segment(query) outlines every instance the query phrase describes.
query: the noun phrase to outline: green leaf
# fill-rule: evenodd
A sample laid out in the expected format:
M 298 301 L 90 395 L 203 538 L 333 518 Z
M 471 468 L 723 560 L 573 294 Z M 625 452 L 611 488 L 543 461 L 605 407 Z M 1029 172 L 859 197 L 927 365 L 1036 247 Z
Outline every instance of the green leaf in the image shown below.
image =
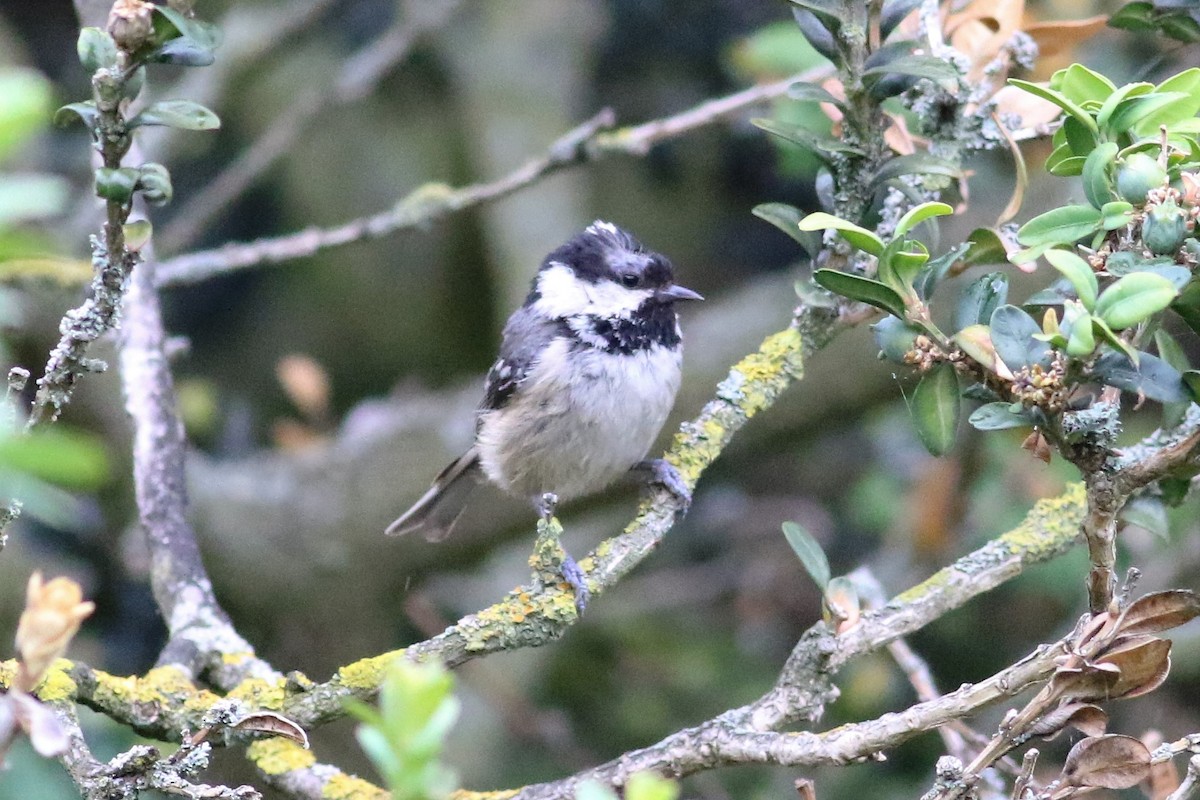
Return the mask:
M 803 102 L 817 102 L 831 104 L 839 108 L 844 108 L 844 101 L 840 100 L 819 85 L 804 81 L 799 81 L 789 86 L 787 92 L 788 98 Z
M 0 438 L 0 466 L 23 473 L 62 487 L 78 490 L 95 490 L 105 483 L 109 476 L 109 462 L 102 443 L 94 436 L 57 426 L 22 435 L 8 435 Z
M 1182 372 L 1181 376 L 1185 386 L 1185 388 L 1193 402 L 1200 402 L 1200 370 L 1190 369 Z
M 1082 156 L 1071 156 L 1057 161 L 1051 166 L 1048 159 L 1046 170 L 1051 174 L 1057 177 L 1073 177 L 1081 175 L 1086 164 L 1086 157 Z
M 0 66 L 0 117 L 0 160 L 5 157 L 18 146 L 42 129 L 51 106 L 53 95 L 52 84 L 41 74 L 31 69 Z
M 968 423 L 973 427 L 979 430 L 999 430 L 1026 427 L 1034 425 L 1032 418 L 1024 411 L 1017 412 L 1012 410 L 1012 404 L 1007 402 L 992 402 L 979 407 L 968 417 Z
M 1008 368 L 1014 372 L 1024 367 L 1039 363 L 1044 365 L 1049 363 L 1051 351 L 1047 344 L 1033 338 L 1042 332 L 1041 327 L 1028 313 L 1013 305 L 1002 305 L 993 312 L 990 323 L 992 341 L 1000 358 Z
M 213 52 L 220 42 L 220 32 L 214 25 L 194 18 L 190 18 L 168 6 L 156 4 L 153 17 L 155 36 L 155 41 L 161 44 L 144 57 L 147 61 L 185 66 L 207 66 L 215 60 Z
M 53 122 L 56 126 L 64 127 L 78 119 L 91 129 L 99 113 L 94 102 L 87 101 L 68 104 L 61 107 L 55 112 Z
M 908 55 L 899 57 L 885 63 L 869 68 L 863 71 L 864 84 L 869 86 L 885 75 L 904 75 L 932 80 L 936 82 L 949 81 L 958 81 L 960 74 L 957 68 L 949 61 L 931 56 L 921 55 Z
M 1160 329 L 1155 332 L 1154 337 L 1159 356 L 1168 364 L 1183 375 L 1191 366 L 1183 349 L 1171 335 L 1164 330 Z M 1174 428 L 1182 422 L 1190 404 L 1190 400 L 1164 404 L 1162 428 Z
M 1006 303 L 1009 284 L 1007 275 L 1000 272 L 993 272 L 982 276 L 971 283 L 964 291 L 956 307 L 954 317 L 954 328 L 959 330 L 975 324 L 988 323 L 995 310 Z
M 956 178 L 961 175 L 961 169 L 953 163 L 926 153 L 915 153 L 906 155 L 896 156 L 886 161 L 869 180 L 872 186 L 909 174 L 938 175 Z
M 1008 83 L 1043 99 L 1047 100 L 1061 108 L 1094 133 L 1098 133 L 1098 127 L 1096 122 L 1089 113 L 1061 93 L 1031 82 L 1009 78 Z
M 137 188 L 149 203 L 160 206 L 169 202 L 173 195 L 173 188 L 170 174 L 163 165 L 151 161 L 138 167 L 138 181 Z
M 941 363 L 926 372 L 914 392 L 910 408 L 919 438 L 932 455 L 941 456 L 950 450 L 954 443 L 961 410 L 961 401 L 956 371 L 952 364 Z
M 1137 324 L 1168 307 L 1179 294 L 1170 280 L 1160 275 L 1144 272 L 1135 272 L 1121 278 L 1107 288 L 1097 299 L 1094 314 L 1114 330 L 1122 330 Z
M 1067 116 L 1063 121 L 1062 130 L 1070 150 L 1073 155 L 1086 157 L 1099 143 L 1097 133 L 1073 117 Z
M 1018 242 L 1030 248 L 1042 245 L 1073 244 L 1080 239 L 1093 233 L 1100 227 L 1101 215 L 1099 209 L 1084 205 L 1071 205 L 1051 210 L 1035 217 L 1018 230 Z
M 126 246 L 128 250 L 136 252 L 142 249 L 149 240 L 152 234 L 152 225 L 149 220 L 141 219 L 140 220 L 130 221 L 122 226 Z
M 1161 93 L 1154 92 L 1140 96 L 1126 99 L 1115 108 L 1105 127 L 1112 137 L 1129 132 L 1136 126 L 1159 117 L 1174 119 L 1190 108 L 1194 108 L 1193 98 L 1186 94 L 1179 92 Z
M 1108 25 L 1115 28 L 1138 31 L 1152 29 L 1154 21 L 1154 8 L 1152 2 L 1129 2 L 1110 17 Z
M 1064 250 L 1053 249 L 1047 251 L 1043 254 L 1047 261 L 1065 277 L 1075 289 L 1076 295 L 1085 308 L 1089 311 L 1093 309 L 1096 303 L 1099 287 L 1095 273 L 1087 262 L 1075 253 Z
M 1055 76 L 1061 75 L 1061 79 L 1056 82 L 1052 79 L 1052 87 L 1060 92 L 1071 101 L 1080 104 L 1089 100 L 1102 103 L 1117 87 L 1106 77 L 1076 62 Z
M 820 589 L 824 591 L 831 576 L 830 567 L 827 558 L 819 544 L 807 529 L 792 521 L 784 521 L 782 525 L 782 530 L 787 541 L 800 560 L 805 569 Z
M 1133 126 L 1134 133 L 1142 137 L 1150 137 L 1158 133 L 1159 126 L 1164 125 L 1171 127 L 1179 123 L 1192 118 L 1200 111 L 1200 68 L 1193 67 L 1175 75 L 1159 84 L 1154 91 L 1161 94 L 1179 93 L 1188 99 L 1178 101 L 1144 118 Z
M 1109 141 L 1099 145 L 1087 156 L 1083 168 L 1083 189 L 1090 204 L 1099 210 L 1113 199 L 1113 188 L 1110 170 L 1119 149 L 1118 143 Z
M 813 273 L 813 279 L 820 286 L 842 296 L 877 307 L 900 318 L 906 317 L 906 307 L 901 297 L 894 290 L 882 283 L 865 277 L 830 269 L 821 269 Z
M 625 785 L 624 800 L 677 800 L 680 793 L 680 787 L 676 782 L 652 772 L 646 771 L 635 773 L 629 777 Z
M 1200 42 L 1200 23 L 1185 13 L 1162 16 L 1157 22 L 1157 26 L 1164 35 L 1182 42 L 1189 43 Z
M 202 105 L 186 100 L 168 100 L 153 103 L 128 122 L 128 127 L 133 128 L 141 126 L 164 126 L 187 130 L 217 130 L 220 126 L 220 121 L 216 114 Z
M 1006 263 L 1008 259 L 1007 250 L 1003 241 L 995 230 L 988 228 L 976 228 L 967 237 L 970 246 L 962 257 L 962 262 L 965 268 L 982 265 L 1001 264 Z
M 1165 505 L 1161 498 L 1143 494 L 1135 497 L 1128 501 L 1117 516 L 1123 522 L 1142 528 L 1160 538 L 1165 539 L 1169 536 L 1169 521 Z
M 1181 402 L 1190 398 L 1179 372 L 1161 359 L 1146 353 L 1140 353 L 1136 367 L 1124 354 L 1109 352 L 1097 359 L 1091 374 L 1101 382 L 1130 393 L 1141 394 L 1150 399 L 1165 403 Z
M 95 169 L 95 191 L 98 197 L 123 204 L 131 201 L 137 182 L 139 174 L 137 170 L 132 168 L 120 168 L 116 169 L 103 167 Z
M 799 222 L 798 227 L 801 231 L 816 231 L 830 229 L 836 230 L 846 241 L 854 247 L 871 255 L 878 256 L 882 255 L 885 249 L 884 243 L 875 233 L 848 221 L 824 212 L 818 212 L 809 215 Z
M 896 237 L 902 237 L 921 223 L 934 217 L 953 214 L 953 209 L 949 204 L 938 202 L 926 202 L 914 207 L 902 216 L 896 225 L 894 233 Z
M 1182 289 L 1179 296 L 1171 306 L 1172 310 L 1176 312 L 1193 331 L 1200 335 L 1200 281 L 1193 280 Z
M 1067 334 L 1065 350 L 1068 355 L 1077 359 L 1089 358 L 1095 350 L 1096 343 L 1093 320 L 1091 316 L 1085 313 L 1074 319 Z
M 837 138 L 797 125 L 766 118 L 754 118 L 750 122 L 764 131 L 804 147 L 823 159 L 827 159 L 830 153 L 842 152 L 862 155 L 860 149 Z
M 1091 317 L 1094 332 L 1099 334 L 1106 342 L 1122 354 L 1136 367 L 1142 354 L 1114 332 L 1101 318 Z
M 111 36 L 105 31 L 95 27 L 83 27 L 77 41 L 77 52 L 80 62 L 86 71 L 91 73 L 103 68 L 110 68 L 116 66 L 118 59 L 118 52 L 117 47 Z
M 1125 200 L 1118 200 L 1105 203 L 1101 208 L 1101 227 L 1107 231 L 1115 230 L 1126 226 L 1133 220 L 1133 205 Z
M 1155 88 L 1152 84 L 1145 82 L 1137 82 L 1123 85 L 1110 95 L 1097 113 L 1095 123 L 1102 129 L 1111 130 L 1109 123 L 1110 119 L 1117 109 L 1125 100 L 1152 92 Z
M 821 236 L 815 232 L 799 230 L 799 222 L 805 217 L 804 213 L 794 207 L 784 203 L 765 203 L 755 207 L 751 212 L 756 216 L 770 223 L 799 243 L 810 258 L 815 257 L 821 250 Z
M 954 334 L 952 340 L 964 353 L 992 373 L 998 373 L 998 359 L 988 326 L 983 324 L 973 324 L 965 327 Z
M 955 264 L 960 262 L 970 248 L 970 243 L 964 242 L 941 255 L 927 262 L 921 269 L 913 283 L 917 296 L 923 300 L 928 300 L 933 294 L 937 286 Z

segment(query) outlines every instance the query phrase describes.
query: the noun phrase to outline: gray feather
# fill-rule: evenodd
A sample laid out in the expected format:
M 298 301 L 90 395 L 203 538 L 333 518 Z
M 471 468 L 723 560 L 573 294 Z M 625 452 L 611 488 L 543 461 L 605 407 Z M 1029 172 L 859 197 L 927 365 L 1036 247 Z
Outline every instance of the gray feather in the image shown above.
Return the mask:
M 407 511 L 384 530 L 386 535 L 397 536 L 423 529 L 426 540 L 437 541 L 447 537 L 465 509 L 467 498 L 483 478 L 479 465 L 477 449 L 473 448 L 445 468 L 435 479 L 430 489 Z

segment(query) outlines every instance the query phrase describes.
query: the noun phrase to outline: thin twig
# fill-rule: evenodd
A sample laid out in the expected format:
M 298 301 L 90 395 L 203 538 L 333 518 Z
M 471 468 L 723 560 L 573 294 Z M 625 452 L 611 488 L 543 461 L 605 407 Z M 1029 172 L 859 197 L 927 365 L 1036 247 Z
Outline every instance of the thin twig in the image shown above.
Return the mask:
M 782 97 L 794 82 L 818 80 L 829 72 L 815 69 L 787 79 L 755 87 L 699 105 L 679 114 L 627 128 L 609 130 L 616 120 L 611 111 L 606 109 L 558 139 L 541 155 L 495 181 L 472 184 L 456 189 L 441 183 L 428 183 L 414 190 L 384 211 L 330 228 L 310 228 L 300 232 L 176 256 L 159 264 L 159 286 L 195 283 L 229 271 L 307 257 L 326 249 L 385 236 L 404 230 L 424 228 L 443 217 L 513 193 L 565 168 L 615 154 L 644 155 L 656 144 L 715 123 L 755 105 Z
M 255 141 L 239 155 L 210 183 L 180 207 L 171 222 L 155 235 L 159 247 L 168 252 L 189 246 L 217 214 L 227 209 L 273 165 L 288 152 L 294 143 L 312 124 L 320 113 L 361 100 L 408 55 L 412 47 L 423 35 L 442 26 L 458 6 L 461 0 L 441 0 L 436 3 L 406 3 L 403 17 L 362 49 L 347 59 L 330 86 L 316 87 L 289 102 Z

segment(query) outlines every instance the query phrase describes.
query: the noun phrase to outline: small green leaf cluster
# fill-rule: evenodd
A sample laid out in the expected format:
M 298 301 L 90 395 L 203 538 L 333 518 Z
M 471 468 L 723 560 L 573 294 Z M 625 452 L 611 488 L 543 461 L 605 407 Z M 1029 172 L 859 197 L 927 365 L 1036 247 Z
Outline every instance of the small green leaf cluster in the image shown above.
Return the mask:
M 378 710 L 358 701 L 349 701 L 347 705 L 351 714 L 362 722 L 355 732 L 360 745 L 383 777 L 395 800 L 437 800 L 447 797 L 457 786 L 457 776 L 439 761 L 446 737 L 459 715 L 460 703 L 453 694 L 453 676 L 437 662 L 414 663 L 401 658 L 391 666 L 380 690 Z
M 163 205 L 173 197 L 170 174 L 162 164 L 147 163 L 135 168 L 121 165 L 121 159 L 130 147 L 132 131 L 144 126 L 163 126 L 187 130 L 216 130 L 221 123 L 214 112 L 189 100 L 168 100 L 151 103 L 130 117 L 124 109 L 136 101 L 144 84 L 146 64 L 161 63 L 188 66 L 204 66 L 212 63 L 219 38 L 216 28 L 168 6 L 150 4 L 141 0 L 122 0 L 114 5 L 106 30 L 89 26 L 81 31 L 76 48 L 82 66 L 93 73 L 93 99 L 67 104 L 58 110 L 54 121 L 61 126 L 77 120 L 88 126 L 106 163 L 95 171 L 95 194 L 127 210 L 138 192 L 151 204 Z
M 929 299 L 947 272 L 960 272 L 980 261 L 982 252 L 999 261 L 1000 248 L 985 235 L 932 260 L 926 247 L 909 237 L 914 225 L 951 212 L 945 204 L 927 202 L 912 209 L 896 227 L 890 243 L 854 223 L 826 214 L 803 215 L 774 207 L 767 217 L 781 227 L 789 223 L 800 231 L 833 230 L 854 249 L 874 258 L 874 274 L 818 268 L 812 281 L 837 295 L 878 308 L 890 315 L 874 327 L 882 357 L 915 366 L 923 375 L 909 405 L 920 439 L 931 453 L 944 454 L 954 443 L 963 397 L 985 401 L 967 419 L 976 429 L 1035 428 L 1029 448 L 1048 459 L 1050 444 L 1065 446 L 1108 434 L 1102 417 L 1082 414 L 1096 399 L 1094 389 L 1107 387 L 1163 403 L 1165 425 L 1177 425 L 1200 389 L 1200 372 L 1191 369 L 1182 348 L 1160 325 L 1163 312 L 1176 312 L 1190 328 L 1200 334 L 1200 282 L 1194 274 L 1200 255 L 1200 242 L 1191 236 L 1200 208 L 1200 69 L 1187 70 L 1157 85 L 1137 83 L 1119 87 L 1100 74 L 1076 64 L 1055 74 L 1048 86 L 1013 82 L 1063 108 L 1065 116 L 1046 167 L 1054 174 L 1079 177 L 1087 203 L 1054 209 L 1027 222 L 1017 233 L 1025 249 L 1008 257 L 1018 265 L 1044 256 L 1061 278 L 1019 306 L 1008 302 L 1008 278 L 999 271 L 980 276 L 963 291 L 953 312 L 953 333 L 946 335 L 933 323 Z
M 1140 0 L 1124 4 L 1109 20 L 1109 25 L 1113 27 L 1133 31 L 1151 32 L 1186 43 L 1200 42 L 1200 10 L 1194 3 L 1182 2 L 1178 0 L 1157 0 L 1153 2 Z
M 1055 208 L 1028 221 L 1018 232 L 1018 241 L 1027 248 L 1012 256 L 1015 263 L 1031 262 L 1053 247 L 1069 246 L 1087 238 L 1093 251 L 1145 249 L 1152 256 L 1174 256 L 1183 246 L 1192 226 L 1194 204 L 1183 202 L 1186 177 L 1200 168 L 1200 119 L 1200 68 L 1191 68 L 1156 85 L 1140 82 L 1117 87 L 1107 78 L 1077 63 L 1056 73 L 1047 86 L 1016 80 L 1009 82 L 1060 107 L 1065 114 L 1062 125 L 1053 136 L 1054 148 L 1045 166 L 1053 175 L 1080 177 L 1087 203 Z
M 861 610 L 858 592 L 852 580 L 845 576 L 832 577 L 827 557 L 820 545 L 807 529 L 792 521 L 784 521 L 781 527 L 786 540 L 800 560 L 803 567 L 822 592 L 822 615 L 826 623 L 832 625 L 839 633 L 858 622 Z

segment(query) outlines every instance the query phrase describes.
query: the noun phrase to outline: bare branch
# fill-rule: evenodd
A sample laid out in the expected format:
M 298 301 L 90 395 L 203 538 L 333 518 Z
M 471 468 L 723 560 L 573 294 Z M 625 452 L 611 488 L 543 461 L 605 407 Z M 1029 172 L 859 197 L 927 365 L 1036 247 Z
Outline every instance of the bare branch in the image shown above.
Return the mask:
M 265 675 L 273 671 L 254 661 L 252 647 L 238 635 L 218 603 L 202 563 L 192 529 L 185 518 L 186 500 L 185 470 L 186 442 L 182 424 L 178 417 L 172 377 L 164 348 L 165 338 L 158 298 L 153 285 L 153 261 L 147 261 L 136 271 L 127 297 L 120 356 L 126 408 L 134 423 L 134 479 L 139 518 L 150 550 L 152 591 L 167 624 L 170 640 L 160 656 L 160 663 L 183 663 L 193 675 L 212 654 L 249 654 L 244 666 Z
M 814 70 L 788 79 L 751 88 L 720 99 L 707 102 L 685 112 L 637 126 L 608 131 L 616 119 L 607 109 L 556 140 L 543 154 L 495 181 L 473 184 L 456 189 L 440 183 L 428 183 L 412 191 L 387 210 L 331 228 L 311 228 L 297 233 L 181 255 L 160 263 L 159 286 L 194 283 L 225 272 L 310 256 L 323 250 L 363 240 L 379 238 L 404 230 L 422 228 L 443 217 L 508 195 L 566 168 L 613 154 L 644 155 L 655 144 L 720 121 L 751 106 L 783 96 L 789 86 L 799 80 L 817 80 L 828 71 Z
M 408 55 L 413 45 L 423 35 L 442 26 L 461 0 L 441 0 L 436 3 L 405 3 L 405 12 L 397 22 L 361 50 L 347 59 L 330 86 L 317 87 L 288 103 L 259 138 L 230 163 L 212 182 L 182 205 L 173 218 L 155 237 L 163 250 L 177 250 L 193 242 L 215 216 L 230 205 L 288 151 L 294 143 L 311 125 L 319 113 L 361 100 Z

